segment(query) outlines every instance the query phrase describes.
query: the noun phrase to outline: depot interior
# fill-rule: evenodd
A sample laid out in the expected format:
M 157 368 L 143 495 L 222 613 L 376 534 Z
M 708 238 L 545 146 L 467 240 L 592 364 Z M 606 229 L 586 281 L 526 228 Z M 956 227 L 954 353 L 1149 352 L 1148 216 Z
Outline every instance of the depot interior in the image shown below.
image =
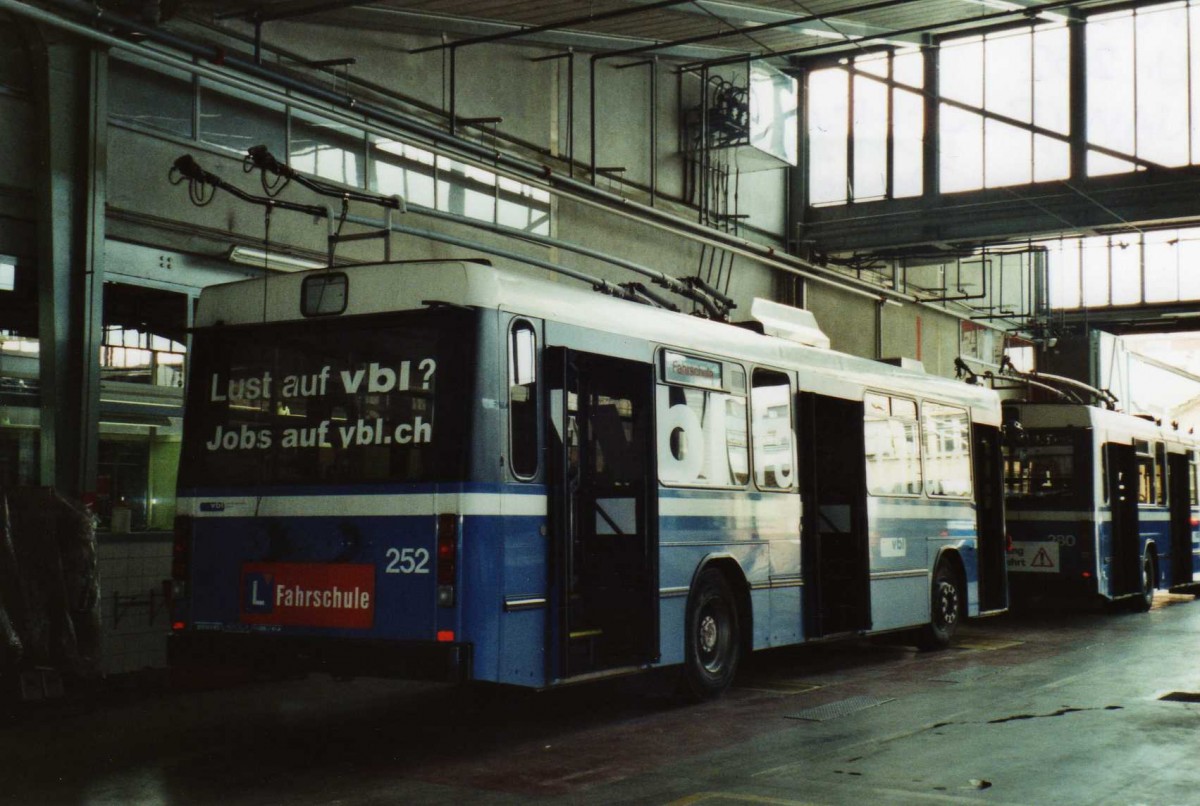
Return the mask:
M 630 265 L 697 280 L 733 302 L 732 321 L 758 296 L 811 310 L 836 350 L 874 359 L 918 359 L 929 373 L 953 377 L 957 360 L 1003 389 L 1001 365 L 1064 375 L 1113 392 L 1123 409 L 1191 428 L 1200 418 L 1200 340 L 1188 332 L 1200 311 L 1200 171 L 1200 8 L 1196 2 L 981 0 L 809 0 L 534 2 L 239 0 L 185 3 L 150 0 L 0 0 L 0 465 L 0 487 L 45 486 L 88 504 L 97 520 L 106 672 L 110 675 L 164 666 L 165 601 L 191 312 L 202 288 L 244 278 L 377 260 L 482 257 L 546 277 L 554 264 L 620 285 L 643 280 Z M 329 209 L 325 217 L 249 201 L 181 178 L 180 157 L 261 200 L 276 189 L 243 167 L 257 145 L 296 171 L 344 189 L 350 202 L 328 201 L 292 184 L 281 199 Z M 401 210 L 358 202 L 355 192 L 401 197 Z M 673 298 L 682 310 L 715 315 L 694 300 Z

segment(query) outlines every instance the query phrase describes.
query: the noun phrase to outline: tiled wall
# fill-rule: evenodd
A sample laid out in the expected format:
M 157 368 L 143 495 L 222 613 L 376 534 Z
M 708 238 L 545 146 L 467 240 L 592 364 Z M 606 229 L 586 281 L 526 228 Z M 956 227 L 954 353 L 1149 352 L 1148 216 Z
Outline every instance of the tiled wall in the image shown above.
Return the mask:
M 172 535 L 168 532 L 113 534 L 101 532 L 97 534 L 98 559 L 100 572 L 102 634 L 101 671 L 109 675 L 166 667 L 166 639 L 170 626 L 162 582 L 170 579 L 171 567 Z

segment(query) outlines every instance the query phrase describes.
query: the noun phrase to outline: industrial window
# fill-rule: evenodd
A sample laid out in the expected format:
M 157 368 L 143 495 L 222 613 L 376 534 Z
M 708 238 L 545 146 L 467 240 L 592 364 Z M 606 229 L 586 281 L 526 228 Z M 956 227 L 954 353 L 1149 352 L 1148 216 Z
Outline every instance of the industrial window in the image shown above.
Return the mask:
M 163 132 L 187 138 L 193 137 L 194 92 L 191 77 L 186 73 L 161 66 L 150 66 L 114 58 L 109 64 L 109 119 L 114 122 Z
M 509 414 L 510 464 L 514 475 L 523 479 L 533 478 L 538 467 L 538 431 L 537 340 L 533 325 L 526 320 L 516 320 L 511 327 L 509 345 Z
M 1200 262 L 1200 228 L 1155 230 L 1078 238 L 1069 238 L 1046 242 L 1050 305 L 1054 308 L 1066 309 L 1147 303 L 1162 303 L 1200 299 L 1200 274 L 1188 269 Z
M 916 196 L 922 193 L 924 117 L 924 67 L 922 54 L 917 49 L 861 55 L 841 66 L 812 71 L 808 80 L 809 203 L 813 205 Z
M 537 234 L 550 234 L 550 196 L 547 191 L 436 155 L 429 151 L 388 137 L 370 135 L 370 188 L 379 192 L 400 194 L 409 204 L 441 210 Z
M 970 497 L 972 490 L 971 456 L 970 451 L 970 422 L 966 409 L 937 403 L 927 402 L 922 405 L 922 430 L 924 441 L 925 488 L 928 495 L 936 497 Z
M 431 208 L 436 204 L 434 192 L 435 155 L 429 151 L 388 137 L 370 135 L 370 189 L 382 193 L 399 195 L 409 203 Z
M 166 337 L 117 325 L 107 325 L 104 330 L 100 361 L 101 377 L 105 380 L 114 380 L 180 388 L 183 384 L 186 349 L 184 344 Z
M 1182 166 L 1200 161 L 1200 121 L 1196 114 L 1200 76 L 1200 12 L 1195 1 L 1153 4 L 1091 16 L 1087 20 L 1088 126 L 1088 175 L 1095 176 L 1128 172 L 1154 166 Z
M 790 383 L 786 375 L 773 371 L 758 369 L 753 372 L 751 393 L 753 456 L 755 482 L 760 489 L 777 490 L 791 489 L 795 483 L 794 460 L 794 434 L 792 426 L 792 397 Z
M 113 59 L 110 70 L 111 120 L 128 126 L 164 132 L 244 154 L 248 148 L 264 144 L 277 159 L 285 160 L 293 169 L 331 181 L 401 197 L 414 206 L 435 209 L 536 234 L 550 234 L 551 199 L 548 190 L 498 176 L 489 170 L 458 162 L 385 135 L 367 132 L 365 126 L 288 108 L 281 102 L 207 81 L 196 84 L 188 73 L 124 57 Z M 193 110 L 200 109 L 198 134 L 193 125 Z
M 246 93 L 213 84 L 202 79 L 199 88 L 200 99 L 199 138 L 202 142 L 231 149 L 244 155 L 250 147 L 264 145 L 279 160 L 288 151 L 285 147 L 287 113 L 284 106 Z
M 496 213 L 496 174 L 470 165 L 439 157 L 437 179 L 435 186 L 437 208 L 455 214 L 486 221 L 494 221 Z
M 549 234 L 549 205 L 550 197 L 548 192 L 500 176 L 497 195 L 496 221 L 501 225 L 539 234 Z
M 303 113 L 293 112 L 289 142 L 288 162 L 292 168 L 336 182 L 357 187 L 365 187 L 365 135 L 364 130 Z
M 943 193 L 1016 185 L 1067 178 L 1069 174 L 1069 36 L 1065 19 L 944 41 L 939 51 L 940 108 L 940 185 Z
M 917 417 L 917 406 L 914 401 L 885 395 L 868 393 L 864 400 L 865 411 L 864 434 L 868 491 L 875 495 L 920 495 L 922 488 L 922 472 L 920 454 L 920 430 Z

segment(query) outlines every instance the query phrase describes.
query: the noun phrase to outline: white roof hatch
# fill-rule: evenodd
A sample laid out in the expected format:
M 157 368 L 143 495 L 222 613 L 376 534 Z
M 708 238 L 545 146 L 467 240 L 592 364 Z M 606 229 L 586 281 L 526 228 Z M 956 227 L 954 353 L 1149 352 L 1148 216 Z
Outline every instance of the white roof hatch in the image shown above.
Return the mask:
M 823 333 L 811 311 L 755 297 L 751 305 L 750 314 L 752 318 L 762 324 L 765 334 L 782 338 L 805 345 L 825 349 L 830 349 L 830 339 Z

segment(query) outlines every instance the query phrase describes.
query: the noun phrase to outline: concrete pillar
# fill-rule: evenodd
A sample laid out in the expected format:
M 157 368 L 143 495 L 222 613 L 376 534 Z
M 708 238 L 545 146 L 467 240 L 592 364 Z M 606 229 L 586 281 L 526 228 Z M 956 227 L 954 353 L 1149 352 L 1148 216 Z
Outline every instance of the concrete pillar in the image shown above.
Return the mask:
M 102 333 L 107 91 L 107 54 L 64 38 L 56 32 L 47 32 L 35 64 L 40 150 L 37 198 L 41 424 L 41 484 L 54 486 L 66 494 L 76 496 L 95 489 L 99 414 L 99 349 Z

